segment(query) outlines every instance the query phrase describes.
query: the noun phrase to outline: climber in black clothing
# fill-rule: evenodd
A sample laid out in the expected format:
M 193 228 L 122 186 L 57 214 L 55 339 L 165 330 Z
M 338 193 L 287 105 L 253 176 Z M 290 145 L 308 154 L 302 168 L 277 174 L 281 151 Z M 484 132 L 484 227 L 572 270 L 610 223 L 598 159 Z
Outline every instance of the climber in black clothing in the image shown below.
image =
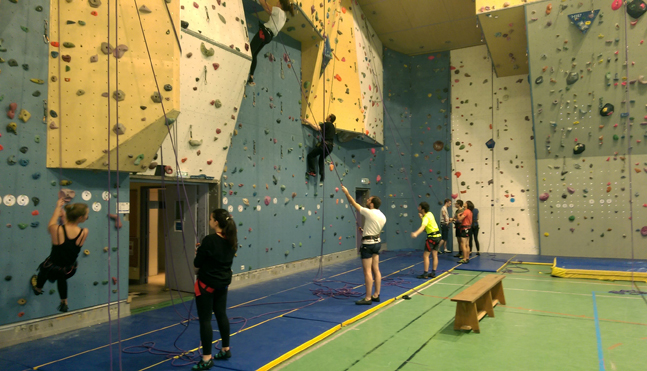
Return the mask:
M 203 352 L 201 361 L 192 368 L 192 370 L 207 370 L 213 366 L 213 360 L 223 360 L 231 357 L 229 342 L 230 338 L 230 325 L 226 312 L 228 287 L 232 279 L 232 263 L 237 250 L 237 227 L 231 215 L 225 209 L 217 209 L 211 212 L 209 226 L 217 232 L 206 236 L 197 249 L 194 265 L 197 270 L 197 279 L 195 283 L 196 305 L 200 326 L 200 335 Z M 212 311 L 215 315 L 222 341 L 221 351 L 212 358 L 212 350 L 213 332 L 211 323 L 212 319 Z
M 38 266 L 39 274 L 32 276 L 31 281 L 32 289 L 36 295 L 41 295 L 44 285 L 47 280 L 51 282 L 57 281 L 57 285 L 61 302 L 57 310 L 66 313 L 68 309 L 67 294 L 67 280 L 75 274 L 78 264 L 77 257 L 88 235 L 88 228 L 79 228 L 79 224 L 85 222 L 89 215 L 89 209 L 86 204 L 80 203 L 65 205 L 64 198 L 60 198 L 57 202 L 56 208 L 48 224 L 48 231 L 51 235 L 52 247 L 50 255 Z M 60 226 L 58 220 L 62 217 L 64 222 Z
M 310 126 L 313 130 L 322 132 L 322 140 L 307 155 L 307 163 L 308 169 L 306 174 L 310 176 L 317 177 L 315 166 L 318 158 L 320 181 L 324 181 L 325 174 L 324 165 L 324 160 L 326 156 L 329 156 L 333 149 L 333 141 L 335 133 L 335 128 L 334 123 L 337 117 L 333 114 L 330 114 L 327 118 L 325 123 L 317 125 L 315 125 L 305 118 L 301 118 L 304 124 Z

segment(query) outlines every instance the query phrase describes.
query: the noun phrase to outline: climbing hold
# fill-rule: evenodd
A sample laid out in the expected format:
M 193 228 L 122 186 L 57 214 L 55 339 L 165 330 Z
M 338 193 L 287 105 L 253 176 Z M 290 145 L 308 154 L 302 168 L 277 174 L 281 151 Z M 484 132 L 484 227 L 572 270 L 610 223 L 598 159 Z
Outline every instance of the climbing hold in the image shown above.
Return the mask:
M 549 237 L 549 233 L 547 232 L 545 232 L 544 235 L 545 237 Z
M 20 299 L 16 302 L 20 305 L 25 305 L 27 303 L 26 299 L 22 298 Z
M 618 10 L 622 5 L 623 4 L 622 0 L 613 0 L 613 2 L 611 6 L 612 10 Z
M 9 276 L 5 276 L 5 281 L 11 281 L 12 277 L 11 275 L 7 275 Z
M 270 206 L 269 205 L 271 201 L 271 198 L 268 196 L 267 196 L 264 198 L 264 202 L 266 206 Z
M 161 99 L 162 100 L 160 93 L 159 95 L 159 92 L 154 92 L 151 96 L 151 100 L 155 103 L 161 103 Z
M 85 91 L 81 89 L 77 90 L 76 94 L 77 96 L 81 96 L 85 94 Z
M 172 85 L 168 84 L 165 84 L 164 86 L 164 90 L 167 91 L 172 91 L 173 87 L 172 89 Z
M 243 198 L 242 200 L 243 202 L 246 206 L 250 206 L 249 201 L 247 198 Z
M 38 84 L 44 84 L 44 80 L 40 79 L 30 79 L 31 82 Z
M 27 228 L 28 226 L 27 224 L 23 223 L 19 223 L 18 226 L 21 230 L 23 230 Z
M 568 193 L 572 194 L 575 193 L 575 189 L 571 187 L 567 187 L 567 189 Z
M 107 55 L 113 52 L 114 48 L 108 43 L 107 42 L 103 42 L 102 44 L 101 42 L 101 50 L 103 53 Z
M 211 48 L 207 49 L 204 43 L 205 42 L 202 42 L 200 48 L 202 53 L 205 57 L 209 57 L 214 55 L 215 52 L 213 48 Z
M 134 165 L 139 165 L 144 158 L 144 154 L 139 154 L 136 158 L 134 162 Z
M 12 122 L 8 124 L 6 128 L 7 130 L 7 132 L 12 133 L 17 135 L 17 124 L 14 122 Z
M 24 146 L 20 148 L 19 151 L 24 154 L 25 153 L 27 153 L 28 149 L 28 147 Z
M 614 111 L 614 107 L 611 103 L 606 103 L 601 109 L 600 111 L 600 115 L 604 117 L 612 115 Z
M 125 53 L 125 52 L 129 50 L 130 49 L 126 46 L 128 45 L 120 44 L 122 45 L 117 46 L 113 52 L 113 56 L 118 59 L 120 59 Z
M 574 221 L 575 220 L 575 216 L 571 215 L 570 217 L 569 215 L 569 221 Z
M 214 103 L 214 105 L 217 109 L 218 108 L 222 107 L 222 104 L 220 100 L 218 99 L 216 99 Z
M 90 7 L 94 8 L 98 8 L 101 4 L 101 0 L 88 0 Z
M 35 7 L 35 9 L 37 12 L 41 12 L 43 11 L 43 7 L 42 6 L 39 6 Z
M 173 172 L 173 171 L 172 167 L 167 165 L 164 169 L 166 174 L 172 174 Z
M 18 66 L 18 62 L 16 60 L 12 59 L 9 59 L 11 60 L 7 60 L 9 61 L 7 62 L 10 67 L 16 67 Z
M 541 201 L 545 201 L 549 198 L 549 194 L 547 193 L 543 193 L 539 195 L 540 202 Z
M 58 129 L 58 127 L 54 121 L 52 121 L 49 126 L 50 129 Z
M 149 14 L 153 12 L 145 5 L 142 5 L 139 9 L 139 10 L 140 13 Z
M 32 94 L 32 96 L 37 97 L 39 97 L 41 94 L 41 92 L 37 90 L 38 91 L 34 91 Z
M 64 42 L 63 45 L 66 48 L 75 48 L 75 44 L 70 42 Z
M 190 141 L 189 139 L 189 143 L 192 147 L 196 147 L 200 146 L 203 142 L 203 140 L 201 140 L 191 139 Z
M 55 51 L 53 51 L 50 53 L 52 58 L 57 58 L 59 56 L 59 52 Z
M 543 76 L 539 76 L 535 81 L 536 84 L 538 85 L 542 83 L 543 81 Z
M 189 23 L 185 21 L 181 21 L 181 27 L 184 29 L 188 28 L 189 24 Z
M 61 186 L 67 186 L 72 184 L 72 181 L 68 180 L 61 180 L 60 183 Z
M 226 19 L 219 13 L 218 12 L 219 19 L 225 24 L 226 24 Z
M 19 161 L 20 165 L 24 167 L 28 165 L 29 164 L 29 160 L 27 159 L 20 159 Z
M 95 63 L 98 62 L 98 55 L 94 55 L 90 57 L 90 61 L 91 63 Z
M 571 72 L 568 76 L 566 80 L 567 85 L 571 85 L 578 81 L 579 79 L 579 74 L 576 72 Z
M 585 150 L 585 145 L 581 143 L 579 143 L 574 146 L 573 151 L 574 154 L 580 154 L 584 152 Z
M 114 91 L 112 96 L 113 98 L 114 99 L 118 101 L 122 101 L 124 100 L 126 95 L 125 94 L 122 90 L 116 90 L 118 91 Z
M 61 59 L 66 62 L 71 62 L 71 56 L 69 55 L 64 55 L 60 57 L 62 58 Z
M 35 172 L 37 173 L 32 174 L 32 178 L 35 180 L 39 179 L 41 175 L 39 172 Z
M 112 130 L 118 135 L 122 135 L 124 134 L 126 129 L 124 125 L 120 123 L 118 123 L 114 125 Z
M 87 256 L 90 254 L 90 251 L 87 249 L 84 250 L 84 255 Z
M 647 236 L 647 226 L 645 226 L 641 228 L 641 235 L 643 236 Z
M 38 197 L 32 197 L 32 201 L 34 204 L 34 206 L 37 206 L 38 205 L 40 201 Z
M 84 158 L 82 159 L 76 160 L 75 162 L 77 165 L 81 165 L 87 161 L 88 160 Z

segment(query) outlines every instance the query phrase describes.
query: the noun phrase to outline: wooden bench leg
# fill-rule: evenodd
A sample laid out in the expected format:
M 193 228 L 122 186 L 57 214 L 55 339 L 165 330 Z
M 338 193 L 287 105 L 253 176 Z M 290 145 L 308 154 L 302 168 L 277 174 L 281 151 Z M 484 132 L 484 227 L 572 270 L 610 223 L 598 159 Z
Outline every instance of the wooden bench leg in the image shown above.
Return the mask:
M 494 317 L 494 313 L 492 297 L 490 292 L 486 292 L 480 299 L 476 301 L 476 304 L 477 314 L 482 311 L 483 311 L 490 317 Z
M 491 290 L 491 294 L 492 298 L 496 300 L 500 303 L 504 305 L 506 304 L 504 293 L 503 289 L 502 282 L 499 282 L 498 284 L 494 286 Z
M 478 312 L 475 303 L 471 303 L 457 302 L 456 312 L 455 317 L 454 330 L 468 330 L 470 329 L 476 333 L 480 333 L 480 330 L 478 316 Z

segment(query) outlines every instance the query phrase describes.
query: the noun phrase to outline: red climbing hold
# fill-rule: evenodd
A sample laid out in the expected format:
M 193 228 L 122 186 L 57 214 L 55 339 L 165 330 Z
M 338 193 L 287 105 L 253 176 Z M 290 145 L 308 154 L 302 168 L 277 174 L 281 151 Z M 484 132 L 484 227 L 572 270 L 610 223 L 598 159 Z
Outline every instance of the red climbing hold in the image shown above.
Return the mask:
M 216 131 L 217 134 L 220 134 L 221 133 L 221 129 L 219 128 L 217 128 Z
M 183 163 L 187 161 L 187 157 L 183 157 L 185 158 L 182 158 L 181 162 Z
M 455 175 L 458 179 L 462 174 L 461 172 L 456 172 Z
M 428 59 L 431 60 L 435 59 L 435 57 L 433 56 L 429 56 Z
M 112 277 L 113 284 L 117 284 L 117 278 L 116 277 Z
M 50 44 L 54 47 L 59 47 L 60 43 L 59 45 L 59 42 L 52 41 Z
M 622 0 L 614 0 L 611 6 L 613 10 L 617 10 L 621 7 L 623 3 Z
M 219 68 L 219 64 L 217 63 L 216 63 L 211 64 L 213 65 L 214 70 L 217 70 Z
M 381 176 L 379 175 L 377 175 L 376 182 L 380 182 L 381 180 Z
M 98 16 L 98 13 L 96 11 L 92 11 L 91 14 L 91 15 L 96 16 Z
M 40 215 L 39 214 L 39 212 L 37 210 L 33 210 L 31 214 L 34 216 Z
M 336 74 L 335 77 L 335 79 L 341 82 L 342 80 L 341 76 L 338 74 Z
M 212 164 L 213 160 L 211 160 L 211 159 L 207 161 L 207 164 L 210 165 Z
M 371 152 L 374 156 L 376 153 L 376 152 L 375 148 L 371 148 Z

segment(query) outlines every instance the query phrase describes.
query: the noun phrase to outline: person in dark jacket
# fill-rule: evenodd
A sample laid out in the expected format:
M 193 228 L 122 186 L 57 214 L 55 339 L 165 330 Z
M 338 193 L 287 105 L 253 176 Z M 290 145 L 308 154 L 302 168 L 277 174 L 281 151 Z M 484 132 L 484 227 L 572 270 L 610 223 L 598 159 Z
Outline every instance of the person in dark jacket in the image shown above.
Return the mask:
M 333 142 L 336 131 L 334 123 L 336 121 L 336 117 L 333 113 L 326 118 L 326 122 L 322 124 L 316 125 L 304 118 L 302 118 L 304 125 L 307 125 L 314 130 L 322 133 L 321 141 L 307 154 L 307 170 L 306 175 L 316 177 L 316 170 L 317 158 L 318 160 L 320 181 L 323 182 L 325 177 L 324 163 L 325 157 L 330 155 L 334 147 Z
M 238 246 L 236 225 L 230 214 L 225 209 L 216 209 L 211 213 L 209 225 L 216 232 L 205 237 L 197 249 L 194 265 L 197 270 L 197 278 L 195 283 L 196 305 L 200 326 L 200 337 L 203 350 L 202 360 L 191 369 L 193 370 L 206 370 L 213 367 L 213 360 L 223 360 L 231 357 L 230 346 L 230 325 L 226 312 L 228 287 L 232 279 L 232 265 Z M 215 315 L 222 340 L 222 347 L 219 353 L 212 357 L 212 350 L 213 332 L 211 323 L 212 319 L 212 311 Z

